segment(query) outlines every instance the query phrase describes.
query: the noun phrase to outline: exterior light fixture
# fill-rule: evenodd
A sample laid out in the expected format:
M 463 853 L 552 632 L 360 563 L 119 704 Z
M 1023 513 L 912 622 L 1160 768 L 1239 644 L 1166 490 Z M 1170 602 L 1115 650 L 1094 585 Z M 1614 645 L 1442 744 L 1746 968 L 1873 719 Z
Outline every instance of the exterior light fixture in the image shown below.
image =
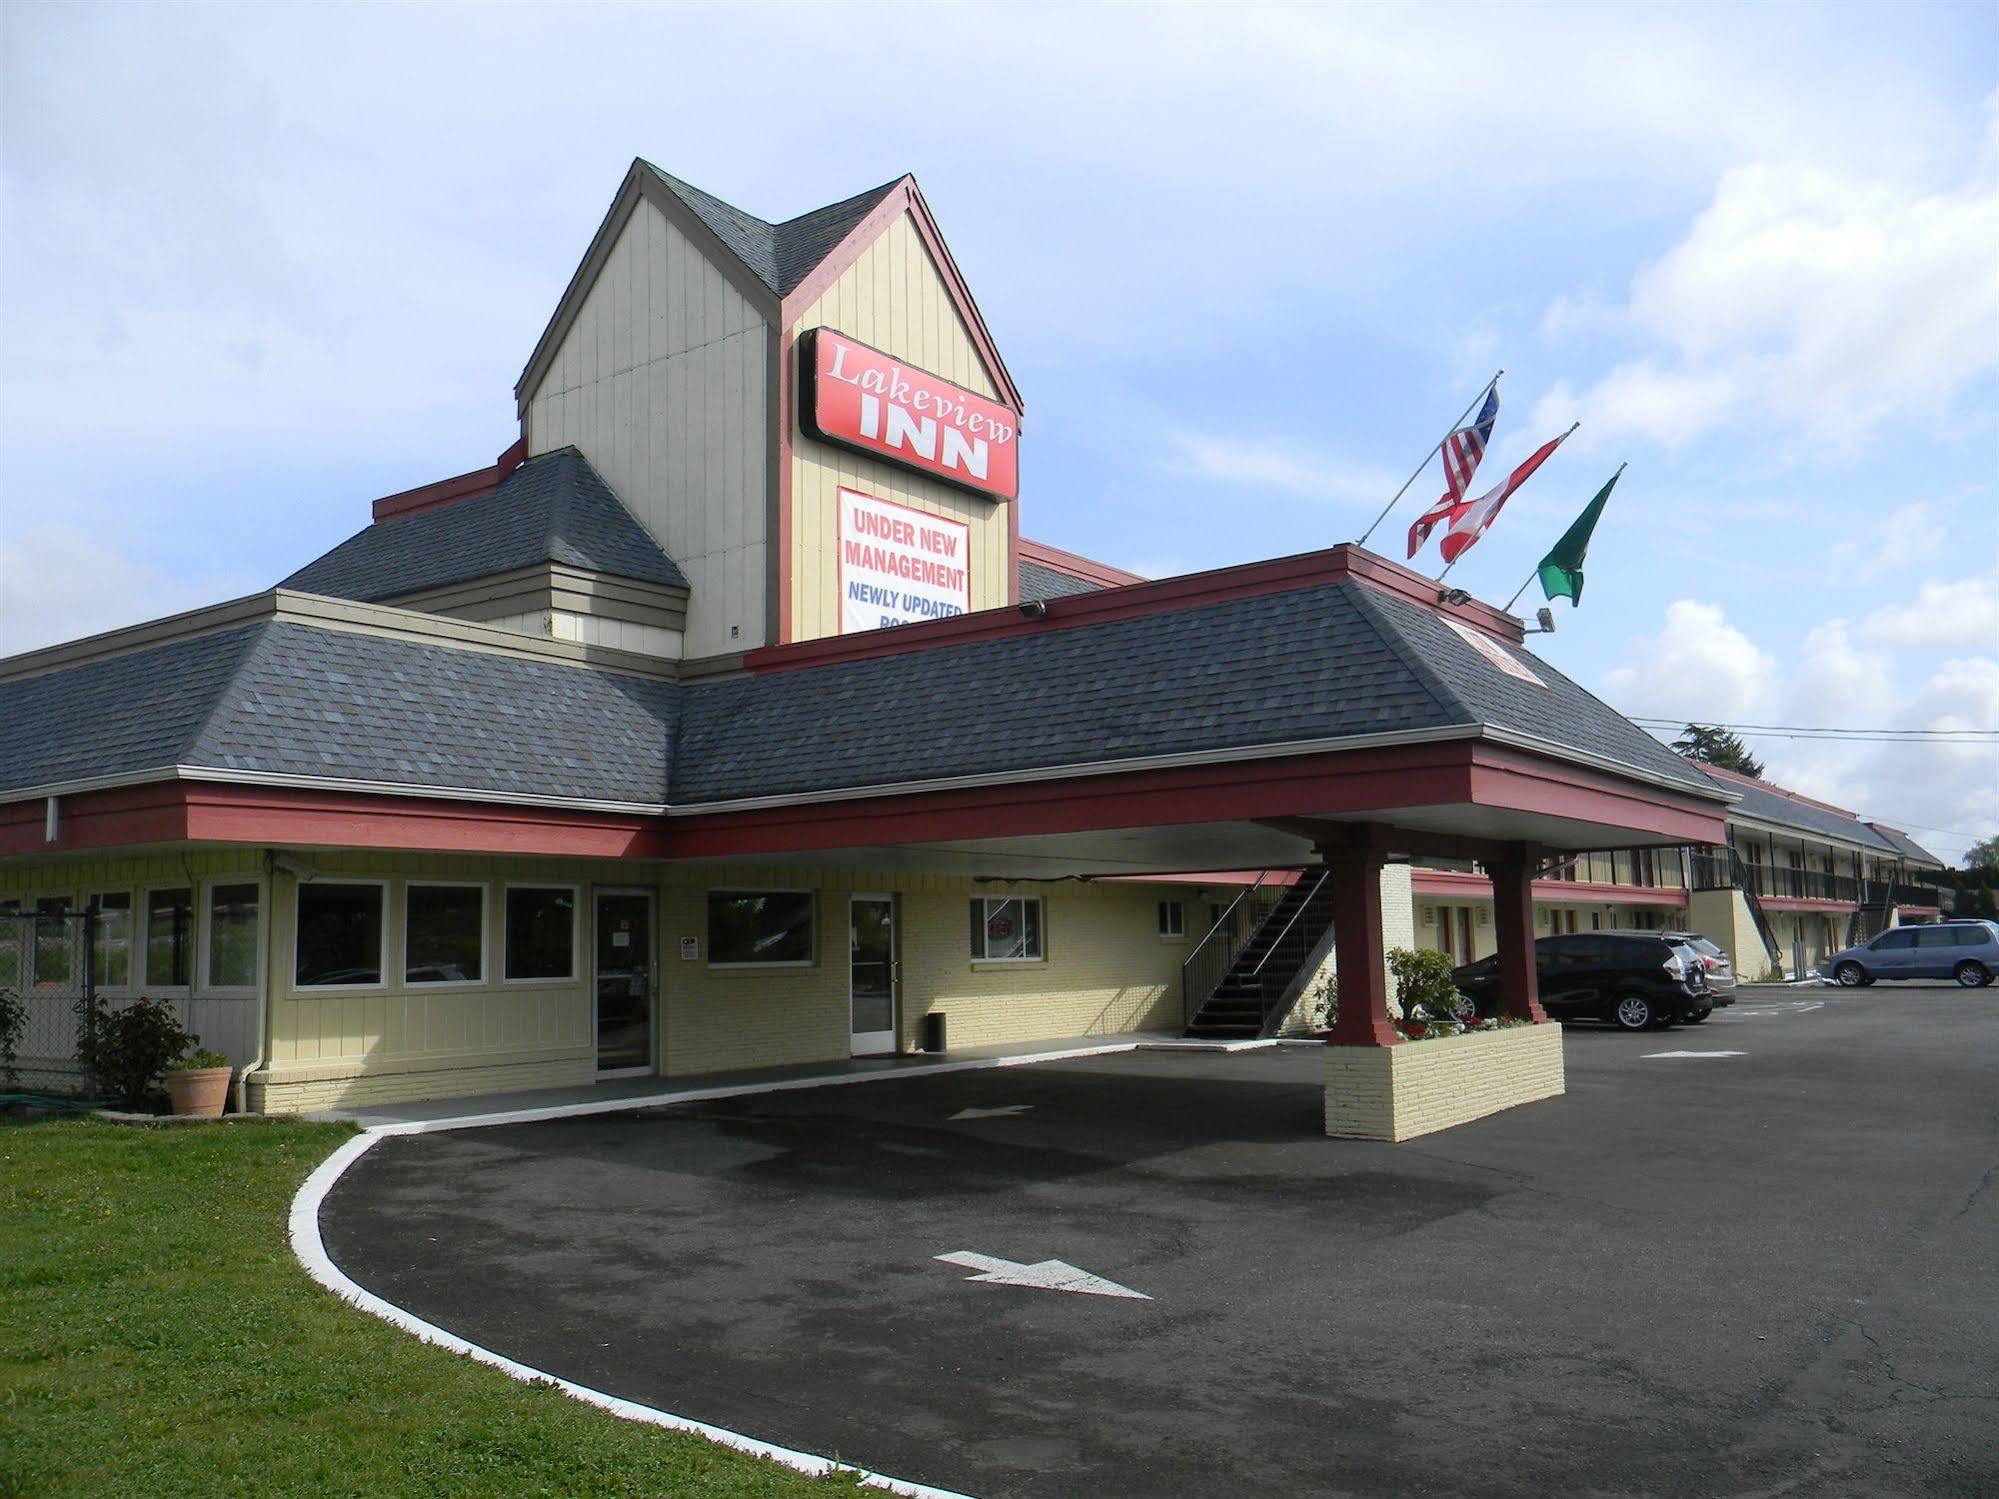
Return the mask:
M 1471 595 L 1461 587 L 1439 591 L 1438 601 L 1456 606 L 1460 606 L 1470 602 Z
M 1021 614 L 1029 619 L 1037 619 L 1045 616 L 1047 612 L 1046 602 L 1041 600 L 1028 600 L 1020 603 L 1018 607 Z
M 1546 633 L 1554 633 L 1556 628 L 1553 614 L 1551 608 L 1543 607 L 1537 611 L 1538 628 L 1523 631 L 1527 634 Z

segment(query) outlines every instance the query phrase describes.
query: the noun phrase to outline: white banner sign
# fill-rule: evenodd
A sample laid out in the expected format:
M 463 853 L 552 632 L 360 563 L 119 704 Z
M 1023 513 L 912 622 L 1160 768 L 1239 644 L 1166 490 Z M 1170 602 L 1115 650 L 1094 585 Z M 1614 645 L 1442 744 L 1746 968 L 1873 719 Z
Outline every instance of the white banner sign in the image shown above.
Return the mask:
M 842 600 L 842 633 L 856 633 L 886 626 L 965 614 L 970 608 L 968 525 L 843 488 L 839 490 L 839 581 Z

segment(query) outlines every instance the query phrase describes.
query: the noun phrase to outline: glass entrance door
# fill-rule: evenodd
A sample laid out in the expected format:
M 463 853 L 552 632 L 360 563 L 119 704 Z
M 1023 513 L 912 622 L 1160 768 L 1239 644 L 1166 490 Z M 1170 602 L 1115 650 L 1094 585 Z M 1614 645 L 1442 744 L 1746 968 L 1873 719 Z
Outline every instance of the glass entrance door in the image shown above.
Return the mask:
M 850 977 L 852 1054 L 856 1056 L 891 1054 L 896 1051 L 898 961 L 896 954 L 894 897 L 885 895 L 853 895 L 850 900 Z
M 652 1071 L 653 968 L 652 955 L 652 896 L 645 891 L 600 891 L 595 894 L 594 949 L 597 1062 L 599 1076 Z

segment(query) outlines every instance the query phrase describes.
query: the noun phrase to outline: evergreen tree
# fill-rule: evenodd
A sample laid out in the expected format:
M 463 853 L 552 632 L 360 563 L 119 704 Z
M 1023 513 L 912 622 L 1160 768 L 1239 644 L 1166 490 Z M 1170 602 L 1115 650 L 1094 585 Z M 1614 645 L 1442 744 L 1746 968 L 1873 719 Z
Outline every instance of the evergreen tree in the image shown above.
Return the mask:
M 1764 777 L 1764 767 L 1735 733 L 1724 728 L 1688 723 L 1684 732 L 1671 746 L 1674 750 L 1691 759 L 1760 779 Z

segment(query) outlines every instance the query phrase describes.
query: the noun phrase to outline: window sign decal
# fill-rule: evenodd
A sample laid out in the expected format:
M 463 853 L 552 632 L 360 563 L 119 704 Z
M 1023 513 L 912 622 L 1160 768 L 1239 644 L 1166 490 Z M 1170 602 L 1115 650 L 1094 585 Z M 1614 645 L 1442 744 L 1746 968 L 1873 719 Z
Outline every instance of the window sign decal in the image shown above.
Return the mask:
M 838 491 L 839 525 L 838 536 L 842 634 L 852 634 L 887 626 L 965 614 L 970 608 L 969 526 L 965 524 L 843 488 Z
M 1546 684 L 1523 663 L 1502 645 L 1483 633 L 1455 619 L 1446 618 L 1442 621 L 1457 635 L 1494 666 L 1507 675 L 1545 688 Z
M 801 424 L 809 435 L 916 471 L 997 500 L 1013 500 L 1018 494 L 1018 417 L 1009 407 L 822 326 L 801 338 Z

